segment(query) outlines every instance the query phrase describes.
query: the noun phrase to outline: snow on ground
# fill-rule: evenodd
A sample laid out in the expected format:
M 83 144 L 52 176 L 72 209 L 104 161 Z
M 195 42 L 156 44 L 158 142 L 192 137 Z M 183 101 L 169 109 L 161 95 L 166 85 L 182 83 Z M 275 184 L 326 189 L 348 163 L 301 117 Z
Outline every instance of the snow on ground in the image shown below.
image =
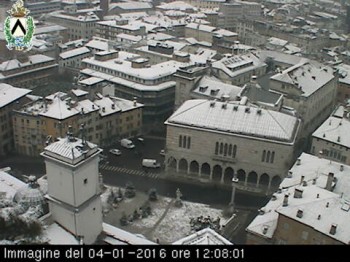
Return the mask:
M 148 200 L 148 195 L 142 192 L 137 192 L 136 197 L 129 199 L 125 199 L 122 201 L 114 208 L 109 205 L 108 213 L 105 212 L 104 221 L 105 222 L 135 234 L 141 234 L 151 241 L 155 241 L 158 239 L 161 244 L 169 244 L 193 233 L 190 224 L 191 218 L 196 218 L 200 216 L 207 217 L 209 216 L 213 220 L 220 218 L 220 224 L 222 225 L 228 220 L 222 216 L 222 209 L 216 209 L 204 204 L 183 201 L 183 207 L 175 207 L 171 198 L 159 196 L 157 201 L 150 201 L 151 211 L 152 214 L 146 218 L 138 219 L 126 226 L 121 226 L 119 220 L 124 212 L 127 216 L 133 214 L 134 210 L 143 205 Z M 117 190 L 117 188 L 111 188 L 109 187 L 101 196 L 103 206 L 108 206 L 107 200 L 112 189 Z M 165 213 L 164 217 L 161 216 Z

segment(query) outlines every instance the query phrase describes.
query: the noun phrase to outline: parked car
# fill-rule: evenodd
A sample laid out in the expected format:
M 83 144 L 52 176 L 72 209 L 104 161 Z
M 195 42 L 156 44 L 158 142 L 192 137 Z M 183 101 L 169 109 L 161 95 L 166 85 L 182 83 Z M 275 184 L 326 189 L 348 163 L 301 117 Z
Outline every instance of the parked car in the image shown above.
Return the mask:
M 109 151 L 110 153 L 118 156 L 121 155 L 121 151 L 118 149 L 110 149 Z
M 121 146 L 122 146 L 129 149 L 135 148 L 135 146 L 131 140 L 127 139 L 122 139 L 121 142 Z
M 159 168 L 160 166 L 160 164 L 154 159 L 143 159 L 142 161 L 142 165 L 143 167 L 154 168 Z
M 137 140 L 142 143 L 144 142 L 144 138 L 140 137 L 138 137 Z

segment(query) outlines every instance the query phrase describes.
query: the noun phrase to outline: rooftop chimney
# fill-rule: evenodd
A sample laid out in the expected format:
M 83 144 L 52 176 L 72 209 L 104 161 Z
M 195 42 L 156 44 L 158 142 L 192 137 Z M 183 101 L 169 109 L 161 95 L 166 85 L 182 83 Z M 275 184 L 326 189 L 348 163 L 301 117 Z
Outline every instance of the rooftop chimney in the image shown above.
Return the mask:
M 135 107 L 137 106 L 137 99 L 138 98 L 134 97 L 133 104 L 134 108 Z
M 297 188 L 299 187 L 295 188 L 294 194 L 294 198 L 302 198 L 303 190 L 302 188 Z
M 331 171 L 328 175 L 327 181 L 325 189 L 329 191 L 331 191 L 332 187 L 332 183 L 334 178 L 334 173 L 331 173 Z
M 301 176 L 300 185 L 302 185 L 303 184 L 305 176 L 303 175 Z
M 285 206 L 283 207 L 288 206 L 288 199 L 289 195 L 287 194 L 284 195 L 283 206 Z
M 293 172 L 292 171 L 288 171 L 287 179 L 288 178 L 292 178 L 293 174 Z
M 296 165 L 300 165 L 301 164 L 301 160 L 302 159 L 298 158 L 296 164 Z
M 296 215 L 298 218 L 302 218 L 303 214 L 303 209 L 299 208 Z
M 329 233 L 332 235 L 335 235 L 337 227 L 337 226 L 338 225 L 333 223 L 331 226 Z
M 340 165 L 340 171 L 343 171 L 344 170 L 344 166 L 342 165 Z

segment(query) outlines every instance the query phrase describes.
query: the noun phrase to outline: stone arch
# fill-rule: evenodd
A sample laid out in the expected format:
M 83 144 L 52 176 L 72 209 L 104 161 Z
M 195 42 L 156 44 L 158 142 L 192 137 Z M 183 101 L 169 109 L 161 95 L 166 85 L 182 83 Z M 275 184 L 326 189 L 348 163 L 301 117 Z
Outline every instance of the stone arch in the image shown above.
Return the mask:
M 279 175 L 275 175 L 272 179 L 271 182 L 271 186 L 274 187 L 278 187 L 281 182 L 281 179 Z
M 170 157 L 168 160 L 168 167 L 171 168 L 176 169 L 177 161 L 174 157 Z
M 179 165 L 179 171 L 182 171 L 187 172 L 188 168 L 188 163 L 186 159 L 182 158 L 181 160 L 180 158 Z
M 268 186 L 269 182 L 270 179 L 268 174 L 265 173 L 261 175 L 259 181 L 259 185 L 266 186 Z
M 256 172 L 255 171 L 251 171 L 248 175 L 247 182 L 252 184 L 256 184 L 257 183 L 257 179 L 258 177 Z
M 221 181 L 222 173 L 222 167 L 219 165 L 215 165 L 213 169 L 212 179 L 215 181 Z
M 209 164 L 207 163 L 203 163 L 201 167 L 201 176 L 208 177 L 210 176 L 210 173 L 211 169 Z
M 190 164 L 190 171 L 191 173 L 198 174 L 199 172 L 199 166 L 198 162 L 194 160 L 194 162 L 193 160 Z
M 229 184 L 232 183 L 232 180 L 234 176 L 234 171 L 231 167 L 227 167 L 225 170 L 224 175 L 224 182 L 225 184 Z
M 246 174 L 244 170 L 243 169 L 239 169 L 237 172 L 237 178 L 239 181 L 240 182 L 245 182 L 246 176 Z

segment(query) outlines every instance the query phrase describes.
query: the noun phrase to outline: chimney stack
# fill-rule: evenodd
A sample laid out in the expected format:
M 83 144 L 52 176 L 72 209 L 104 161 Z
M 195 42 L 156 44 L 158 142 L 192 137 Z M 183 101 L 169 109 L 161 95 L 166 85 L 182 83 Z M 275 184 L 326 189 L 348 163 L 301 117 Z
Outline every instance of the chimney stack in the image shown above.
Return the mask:
M 332 187 L 332 183 L 334 178 L 334 173 L 331 173 L 331 171 L 328 175 L 327 181 L 325 189 L 329 191 L 331 191 Z
M 343 171 L 344 170 L 344 166 L 342 165 L 340 165 L 340 171 Z
M 335 235 L 337 227 L 337 226 L 338 225 L 333 223 L 331 226 L 329 233 L 332 235 Z
M 287 194 L 284 195 L 283 206 L 285 206 L 283 207 L 288 206 L 288 199 L 289 195 Z
M 297 212 L 297 215 L 295 215 L 299 218 L 302 218 L 303 214 L 303 209 L 299 208 Z
M 302 159 L 298 158 L 296 164 L 296 165 L 300 165 L 301 164 L 301 160 Z
M 303 190 L 302 188 L 297 188 L 299 187 L 295 188 L 294 194 L 294 198 L 302 198 Z
M 300 185 L 302 185 L 303 184 L 305 176 L 303 175 L 301 176 Z

